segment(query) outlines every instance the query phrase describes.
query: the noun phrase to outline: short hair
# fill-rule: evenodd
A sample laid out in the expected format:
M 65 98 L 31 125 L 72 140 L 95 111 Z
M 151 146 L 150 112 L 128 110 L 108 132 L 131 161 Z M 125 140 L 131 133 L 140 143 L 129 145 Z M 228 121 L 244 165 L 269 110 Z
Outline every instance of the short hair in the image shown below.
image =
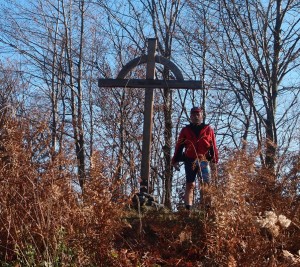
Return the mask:
M 203 112 L 203 109 L 200 107 L 194 107 L 190 109 L 192 110 L 190 112 L 192 113 L 190 114 L 195 113 L 199 113 Z

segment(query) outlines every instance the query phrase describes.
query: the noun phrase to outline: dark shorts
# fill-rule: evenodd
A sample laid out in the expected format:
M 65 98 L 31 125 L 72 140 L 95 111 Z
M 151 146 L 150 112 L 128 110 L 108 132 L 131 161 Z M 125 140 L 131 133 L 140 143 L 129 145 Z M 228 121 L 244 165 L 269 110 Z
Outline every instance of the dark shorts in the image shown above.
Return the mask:
M 188 158 L 184 161 L 186 177 L 186 181 L 187 183 L 191 183 L 195 182 L 197 174 L 199 175 L 200 182 L 202 182 L 209 183 L 211 178 L 211 173 L 210 169 L 209 162 L 205 161 L 198 162 L 193 159 L 188 159 Z

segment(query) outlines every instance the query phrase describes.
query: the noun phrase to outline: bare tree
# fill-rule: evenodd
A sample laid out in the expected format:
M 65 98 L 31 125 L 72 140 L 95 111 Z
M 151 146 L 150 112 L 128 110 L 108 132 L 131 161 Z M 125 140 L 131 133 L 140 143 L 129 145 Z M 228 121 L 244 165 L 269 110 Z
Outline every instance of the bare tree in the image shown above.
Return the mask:
M 178 17 L 180 13 L 181 5 L 180 1 L 157 1 L 159 2 L 150 1 L 143 2 L 144 7 L 148 9 L 151 16 L 153 30 L 158 42 L 158 48 L 161 54 L 167 59 L 171 59 L 172 53 L 172 48 Z M 164 130 L 163 134 L 164 138 L 164 144 L 162 148 L 164 155 L 164 185 L 165 187 L 164 202 L 167 207 L 171 208 L 172 180 L 173 175 L 171 165 L 172 137 L 172 131 L 173 127 L 172 118 L 172 90 L 169 88 L 164 88 L 162 93 L 163 103 Z M 170 70 L 165 66 L 162 71 L 162 79 L 169 80 L 171 76 Z
M 20 55 L 26 75 L 31 86 L 32 99 L 30 108 L 38 107 L 43 120 L 48 121 L 52 131 L 51 155 L 55 156 L 57 150 L 62 151 L 64 144 L 64 140 L 73 139 L 75 149 L 71 156 L 77 161 L 77 168 L 80 185 L 82 189 L 86 174 L 87 157 L 85 129 L 90 127 L 85 123 L 92 114 L 84 112 L 84 108 L 91 104 L 90 97 L 84 98 L 84 95 L 92 96 L 91 88 L 84 82 L 92 79 L 86 75 L 95 75 L 95 68 L 93 50 L 88 45 L 95 41 L 90 36 L 88 29 L 93 29 L 93 23 L 89 1 L 74 2 L 61 0 L 57 1 L 48 0 L 29 2 L 25 5 L 21 3 L 11 3 L 11 6 L 2 6 L 1 12 L 6 19 L 6 23 L 1 25 L 2 33 L 0 37 L 1 44 L 6 47 L 10 47 L 11 51 Z M 93 86 L 97 86 L 95 78 Z M 87 47 L 92 51 L 87 53 Z M 88 72 L 88 68 L 93 70 Z M 87 143 L 92 145 L 91 141 Z
M 277 100 L 280 95 L 287 92 L 283 86 L 295 70 L 299 68 L 299 25 L 299 5 L 298 1 L 270 1 L 266 3 L 259 1 L 220 1 L 211 4 L 204 2 L 204 6 L 209 6 L 210 19 L 206 21 L 207 25 L 207 31 L 210 41 L 208 48 L 209 57 L 206 61 L 206 65 L 220 82 L 212 84 L 216 88 L 227 89 L 227 96 L 232 95 L 232 99 L 238 100 L 239 111 L 242 117 L 232 110 L 226 116 L 242 118 L 239 123 L 244 131 L 242 137 L 244 141 L 249 141 L 250 136 L 256 136 L 258 148 L 261 149 L 261 159 L 262 165 L 270 170 L 275 174 L 276 160 L 279 154 L 278 132 L 279 128 L 278 123 L 283 121 L 285 117 L 293 110 L 298 97 L 297 89 L 290 92 L 290 103 L 283 107 L 278 105 Z M 200 1 L 189 1 L 191 9 L 197 14 L 196 4 Z M 233 140 L 237 137 L 237 133 L 233 133 Z M 228 128 L 232 128 L 234 123 L 230 123 Z M 195 40 L 203 41 L 195 36 Z M 282 112 L 282 107 L 287 112 Z M 192 52 L 202 58 L 199 54 Z
M 286 3 L 283 1 L 270 1 L 266 6 L 256 1 L 247 1 L 245 6 L 222 1 L 221 12 L 222 16 L 222 20 L 229 45 L 236 51 L 235 53 L 240 62 L 241 71 L 246 69 L 241 65 L 246 63 L 248 67 L 245 73 L 249 75 L 255 81 L 254 88 L 250 87 L 243 87 L 243 95 L 245 96 L 265 130 L 265 153 L 263 165 L 275 173 L 275 167 L 277 155 L 278 137 L 278 129 L 277 122 L 281 120 L 278 116 L 278 107 L 277 98 L 282 92 L 280 85 L 285 77 L 295 69 L 299 67 L 299 62 L 297 59 L 300 53 L 299 36 L 300 19 L 297 15 L 299 11 L 300 5 L 297 1 L 290 1 Z M 256 101 L 261 102 L 264 109 L 263 114 L 258 108 Z M 245 78 L 238 76 L 233 76 L 241 85 Z M 255 91 L 255 98 L 251 97 Z

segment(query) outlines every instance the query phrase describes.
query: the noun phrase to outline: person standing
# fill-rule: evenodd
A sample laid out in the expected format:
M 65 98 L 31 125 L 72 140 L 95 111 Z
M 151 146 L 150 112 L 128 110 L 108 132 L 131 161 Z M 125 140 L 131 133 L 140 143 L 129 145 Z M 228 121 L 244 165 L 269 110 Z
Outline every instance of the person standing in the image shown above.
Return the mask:
M 186 178 L 186 184 L 184 200 L 186 209 L 190 210 L 193 202 L 193 196 L 195 185 L 195 180 L 198 172 L 200 174 L 201 182 L 201 186 L 210 183 L 211 177 L 210 162 L 217 164 L 218 162 L 218 153 L 214 131 L 210 125 L 203 123 L 203 109 L 200 107 L 192 107 L 190 114 L 190 119 L 191 123 L 183 128 L 180 132 L 175 148 L 174 155 L 172 158 L 172 165 L 175 169 L 179 169 L 179 162 L 183 161 L 184 162 Z

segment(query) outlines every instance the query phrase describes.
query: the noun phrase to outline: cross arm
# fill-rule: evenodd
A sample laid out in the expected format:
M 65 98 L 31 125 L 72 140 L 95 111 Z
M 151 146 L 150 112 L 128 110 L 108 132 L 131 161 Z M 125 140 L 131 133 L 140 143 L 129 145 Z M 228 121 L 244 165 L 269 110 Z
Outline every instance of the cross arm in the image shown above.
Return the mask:
M 202 82 L 199 80 L 186 80 L 188 81 L 182 80 L 183 81 L 175 80 L 163 80 L 143 79 L 98 79 L 98 86 L 101 87 L 117 87 L 138 88 L 162 88 L 183 89 L 202 89 Z

